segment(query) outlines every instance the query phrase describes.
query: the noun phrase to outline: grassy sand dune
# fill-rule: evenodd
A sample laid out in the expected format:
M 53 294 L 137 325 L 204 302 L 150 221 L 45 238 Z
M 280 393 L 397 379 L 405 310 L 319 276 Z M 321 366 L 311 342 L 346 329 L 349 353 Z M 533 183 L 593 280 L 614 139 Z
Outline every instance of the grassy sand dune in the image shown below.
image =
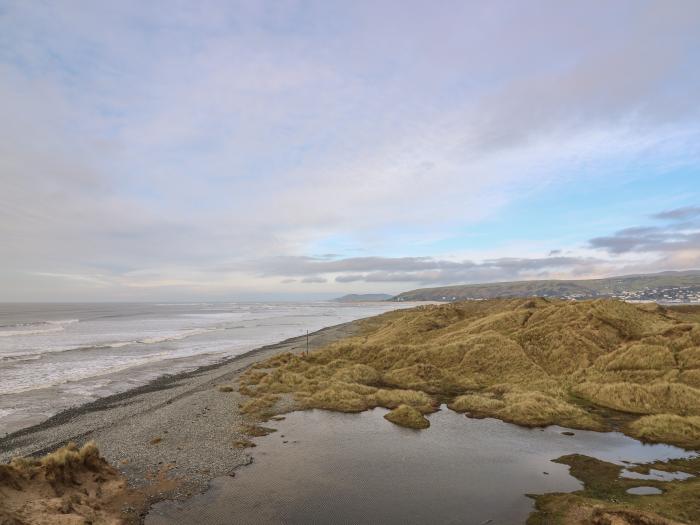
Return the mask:
M 677 444 L 689 448 L 700 448 L 700 309 L 690 308 L 669 309 L 651 305 L 634 305 L 608 300 L 575 303 L 537 299 L 512 299 L 425 306 L 385 314 L 362 322 L 362 329 L 343 339 L 328 338 L 307 356 L 298 344 L 291 345 L 295 353 L 271 349 L 263 361 L 248 360 L 252 365 L 240 377 L 241 364 L 233 363 L 225 378 L 210 381 L 209 388 L 194 387 L 197 396 L 211 393 L 196 406 L 217 407 L 231 413 L 232 384 L 245 396 L 240 411 L 250 423 L 232 445 L 230 430 L 222 433 L 231 449 L 227 453 L 253 445 L 247 438 L 271 432 L 258 423 L 288 410 L 311 408 L 355 412 L 381 406 L 391 410 L 385 418 L 394 424 L 424 429 L 430 422 L 424 417 L 445 402 L 451 409 L 478 417 L 495 417 L 525 426 L 559 425 L 600 431 L 614 427 L 645 440 Z M 0 520 L 9 523 L 117 523 L 124 503 L 136 509 L 141 504 L 128 498 L 148 498 L 147 493 L 129 494 L 120 475 L 101 459 L 92 445 L 82 449 L 72 446 L 41 459 L 19 460 L 0 466 Z M 537 501 L 544 523 L 575 523 L 572 516 L 585 516 L 583 523 L 664 523 L 700 521 L 696 508 L 683 502 L 700 500 L 697 478 L 673 482 L 662 496 L 625 497 L 612 505 L 606 490 L 618 490 L 611 484 L 601 484 L 607 469 L 594 468 L 587 484 L 598 488 L 571 495 L 546 495 Z M 163 418 L 166 426 L 175 418 L 194 421 L 192 398 L 184 397 L 182 407 L 159 400 L 157 406 L 178 408 L 177 414 Z M 146 437 L 165 435 L 149 427 L 143 440 L 151 455 L 175 443 L 176 429 L 171 430 L 165 442 L 149 446 Z M 167 408 L 154 412 L 147 405 L 142 425 L 154 420 L 154 414 L 166 414 Z M 699 474 L 696 462 L 685 466 L 689 473 Z M 200 426 L 184 425 L 188 434 Z
M 125 479 L 101 457 L 94 443 L 89 443 L 80 448 L 71 444 L 39 459 L 29 458 L 19 458 L 6 465 L 0 465 L 0 523 L 15 525 L 28 523 L 37 524 L 70 524 L 85 523 L 120 524 L 125 523 L 122 507 L 127 504 L 135 505 L 142 497 L 127 490 Z
M 317 408 L 353 412 L 381 406 L 392 409 L 404 404 L 427 414 L 444 401 L 455 410 L 477 416 L 490 416 L 528 426 L 558 424 L 576 428 L 602 430 L 609 425 L 594 405 L 628 413 L 631 423 L 622 429 L 628 434 L 648 440 L 669 442 L 689 447 L 700 447 L 696 418 L 700 413 L 700 390 L 695 379 L 700 376 L 700 317 L 693 308 L 676 311 L 656 305 L 635 305 L 609 299 L 581 302 L 535 299 L 514 299 L 433 305 L 392 312 L 367 321 L 362 334 L 330 345 L 307 356 L 285 354 L 260 363 L 241 378 L 241 391 L 254 399 L 245 408 L 251 413 L 270 414 L 276 410 L 270 394 L 292 397 L 293 408 Z
M 654 304 L 636 305 L 608 299 L 580 302 L 538 299 L 512 299 L 443 304 L 392 312 L 367 320 L 360 335 L 336 342 L 307 355 L 284 354 L 262 362 L 242 376 L 239 390 L 252 398 L 243 408 L 252 417 L 264 418 L 283 410 L 313 408 L 352 412 L 378 407 L 393 409 L 384 417 L 392 423 L 418 429 L 430 426 L 424 415 L 446 402 L 450 409 L 476 417 L 494 417 L 525 426 L 559 425 L 581 429 L 604 430 L 615 428 L 645 441 L 671 443 L 691 449 L 700 448 L 700 308 L 665 308 Z M 700 522 L 700 460 L 656 466 L 683 470 L 696 476 L 688 480 L 663 483 L 618 478 L 621 467 L 582 456 L 572 456 L 557 460 L 570 465 L 572 474 L 582 480 L 586 488 L 573 494 L 548 494 L 536 497 L 538 511 L 531 516 L 529 524 L 572 523 L 669 525 Z M 663 485 L 663 496 L 636 496 L 625 493 L 630 486 Z
M 694 447 L 697 448 L 697 444 L 700 439 L 700 417 L 696 416 L 685 417 L 669 414 L 661 414 L 642 417 L 633 422 L 630 426 L 631 432 L 636 436 L 648 441 L 663 442 L 668 442 L 672 441 L 683 446 L 690 448 Z

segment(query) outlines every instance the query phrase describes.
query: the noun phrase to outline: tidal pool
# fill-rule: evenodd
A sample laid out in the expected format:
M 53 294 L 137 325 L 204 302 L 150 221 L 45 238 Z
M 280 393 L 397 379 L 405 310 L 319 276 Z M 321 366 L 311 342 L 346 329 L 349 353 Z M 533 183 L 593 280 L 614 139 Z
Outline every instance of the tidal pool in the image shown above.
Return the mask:
M 543 429 L 528 429 L 493 419 L 472 419 L 444 408 L 429 416 L 431 428 L 419 431 L 401 428 L 382 419 L 387 410 L 377 409 L 357 414 L 347 414 L 316 410 L 289 413 L 285 420 L 271 424 L 278 432 L 255 440 L 258 446 L 250 450 L 255 460 L 251 465 L 238 469 L 236 476 L 215 479 L 207 492 L 183 502 L 162 502 L 153 507 L 146 520 L 147 525 L 178 524 L 280 523 L 291 524 L 324 523 L 421 523 L 500 524 L 523 523 L 533 509 L 532 501 L 524 494 L 579 490 L 581 483 L 568 474 L 568 466 L 550 462 L 565 454 L 578 453 L 617 463 L 643 463 L 692 455 L 685 450 L 666 445 L 646 445 L 619 433 L 602 433 L 575 430 L 573 435 L 563 435 L 564 428 L 554 426 Z

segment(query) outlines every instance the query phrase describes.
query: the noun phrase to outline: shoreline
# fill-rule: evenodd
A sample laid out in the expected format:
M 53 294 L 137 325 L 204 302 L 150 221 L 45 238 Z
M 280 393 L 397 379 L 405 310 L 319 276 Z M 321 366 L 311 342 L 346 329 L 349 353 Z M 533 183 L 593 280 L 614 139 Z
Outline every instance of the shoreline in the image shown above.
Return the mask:
M 206 490 L 212 478 L 232 474 L 237 467 L 250 463 L 251 459 L 245 450 L 235 446 L 236 442 L 247 438 L 242 429 L 244 417 L 239 408 L 242 397 L 237 391 L 221 392 L 218 387 L 235 383 L 240 375 L 251 365 L 261 360 L 283 352 L 300 353 L 306 349 L 306 333 L 208 365 L 172 375 L 164 375 L 143 385 L 59 412 L 43 422 L 19 430 L 0 438 L 0 463 L 5 463 L 15 456 L 40 456 L 71 442 L 81 445 L 91 440 L 95 441 L 103 457 L 126 477 L 131 487 L 137 489 L 160 484 L 162 489 L 150 495 L 148 504 L 167 498 L 181 499 Z M 327 327 L 309 334 L 309 346 L 312 350 L 357 333 L 362 319 Z M 140 513 L 145 509 L 131 509 Z
M 216 477 L 223 482 L 253 460 L 251 437 L 262 436 L 270 430 L 257 425 L 289 410 L 311 408 L 357 413 L 378 406 L 395 411 L 412 407 L 419 415 L 436 411 L 439 396 L 455 397 L 446 391 L 435 391 L 431 374 L 439 376 L 439 386 L 460 380 L 476 369 L 482 378 L 504 378 L 502 366 L 515 366 L 518 373 L 513 382 L 531 369 L 506 359 L 482 361 L 478 346 L 470 352 L 455 347 L 445 357 L 461 366 L 455 376 L 446 375 L 450 367 L 432 365 L 413 373 L 415 366 L 406 367 L 402 355 L 389 353 L 397 341 L 436 341 L 431 329 L 455 326 L 454 333 L 473 339 L 455 310 L 471 306 L 440 306 L 390 315 L 377 324 L 367 318 L 327 327 L 309 335 L 309 349 L 316 350 L 341 339 L 362 335 L 302 359 L 299 355 L 274 357 L 285 352 L 300 354 L 307 348 L 305 334 L 186 372 L 163 376 L 144 385 L 61 412 L 43 422 L 0 439 L 0 460 L 5 461 L 12 455 L 41 455 L 71 441 L 81 444 L 94 440 L 105 458 L 129 483 L 130 493 L 140 495 L 138 503 L 109 503 L 130 523 L 143 522 L 154 503 L 165 500 L 180 501 L 208 490 Z M 546 427 L 554 424 L 570 429 L 602 430 L 630 422 L 630 413 L 603 406 L 586 397 L 553 398 L 553 394 L 513 390 L 502 386 L 475 394 L 468 383 L 460 384 L 461 393 L 447 408 L 476 417 L 492 417 L 524 427 Z M 572 475 L 584 482 L 584 489 L 570 494 L 546 493 L 536 497 L 536 519 L 604 507 L 606 514 L 633 509 L 640 517 L 656 517 L 655 510 L 672 517 L 684 516 L 685 508 L 676 507 L 674 498 L 659 498 L 648 508 L 627 495 L 625 482 L 606 475 L 608 464 L 585 456 L 573 457 L 572 470 L 588 469 L 590 461 L 601 467 L 589 476 Z M 621 307 L 630 319 L 658 317 L 667 312 L 603 302 L 602 322 L 619 314 Z M 507 318 L 520 327 L 537 309 L 565 308 L 558 303 L 534 302 L 517 303 L 514 312 L 523 315 Z M 662 316 L 664 335 L 680 337 L 690 330 L 668 330 L 685 326 L 695 318 Z M 677 464 L 658 463 L 658 469 L 676 468 L 697 476 L 697 456 Z M 663 486 L 695 495 L 695 482 L 680 480 Z M 499 316 L 505 301 L 484 305 L 487 320 Z M 616 429 L 640 441 L 671 443 L 668 432 L 660 439 L 647 440 L 628 430 Z M 606 484 L 604 492 L 615 495 L 625 506 L 599 498 L 599 483 Z M 380 348 L 380 352 L 356 353 L 357 347 Z M 296 391 L 305 392 L 293 404 L 287 395 Z M 441 350 L 445 340 L 444 330 L 434 346 Z M 513 349 L 503 344 L 500 354 L 513 355 Z M 580 317 L 579 310 L 601 305 L 597 302 L 575 308 Z M 688 451 L 697 448 L 676 444 Z M 625 334 L 626 323 L 617 331 Z

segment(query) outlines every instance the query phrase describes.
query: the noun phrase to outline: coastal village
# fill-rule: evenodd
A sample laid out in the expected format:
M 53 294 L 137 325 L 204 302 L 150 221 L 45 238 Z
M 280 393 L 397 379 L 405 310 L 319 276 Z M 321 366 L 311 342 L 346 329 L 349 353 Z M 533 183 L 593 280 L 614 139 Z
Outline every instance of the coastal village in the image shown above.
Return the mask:
M 677 286 L 679 287 L 657 288 L 649 288 L 638 291 L 625 291 L 613 293 L 611 297 L 627 301 L 652 301 L 661 303 L 688 304 L 700 303 L 700 286 Z
M 550 292 L 543 292 L 536 295 L 540 297 L 557 298 L 569 300 L 587 300 L 606 297 L 613 298 L 629 302 L 657 302 L 661 304 L 700 304 L 700 286 L 676 286 L 672 287 L 658 287 L 632 291 L 628 290 L 614 291 L 609 293 L 601 292 L 575 293 L 567 293 L 561 294 Z M 482 297 L 470 297 L 442 296 L 440 300 L 448 302 L 463 300 L 473 301 L 486 300 Z M 403 301 L 403 297 L 398 297 L 393 300 L 399 301 Z
M 631 291 L 627 290 L 617 291 L 610 293 L 595 293 L 591 294 L 577 293 L 562 295 L 561 298 L 571 300 L 586 300 L 605 297 L 613 298 L 629 302 L 656 302 L 662 304 L 695 304 L 700 303 L 700 286 L 677 286 L 675 287 L 666 287 L 646 288 L 641 290 Z

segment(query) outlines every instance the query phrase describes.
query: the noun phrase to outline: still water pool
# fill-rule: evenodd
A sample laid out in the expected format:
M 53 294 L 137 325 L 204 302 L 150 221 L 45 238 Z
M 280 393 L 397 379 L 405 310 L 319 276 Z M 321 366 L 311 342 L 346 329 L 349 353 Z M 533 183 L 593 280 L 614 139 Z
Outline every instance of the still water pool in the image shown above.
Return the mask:
M 667 445 L 646 445 L 619 433 L 600 433 L 576 430 L 573 436 L 562 435 L 564 428 L 527 429 L 493 419 L 471 419 L 444 408 L 429 416 L 431 428 L 419 431 L 398 427 L 382 419 L 385 409 L 349 414 L 313 410 L 289 414 L 285 420 L 273 424 L 277 432 L 256 440 L 258 446 L 250 450 L 255 462 L 238 470 L 236 476 L 216 479 L 208 491 L 185 502 L 163 502 L 153 507 L 146 521 L 148 525 L 173 524 L 287 523 L 292 524 L 323 523 L 419 523 L 500 524 L 523 523 L 533 509 L 532 501 L 524 494 L 578 490 L 582 484 L 568 473 L 568 466 L 550 461 L 566 454 L 578 453 L 621 464 L 625 462 L 638 463 L 688 456 L 687 451 Z

